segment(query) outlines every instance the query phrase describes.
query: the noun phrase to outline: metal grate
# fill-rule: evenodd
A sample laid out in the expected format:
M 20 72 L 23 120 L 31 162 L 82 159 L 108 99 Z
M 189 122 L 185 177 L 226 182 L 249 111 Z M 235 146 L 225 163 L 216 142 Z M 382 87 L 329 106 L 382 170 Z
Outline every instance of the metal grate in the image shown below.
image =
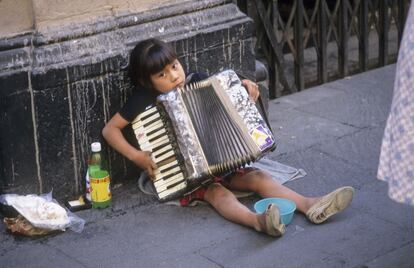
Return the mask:
M 256 52 L 265 58 L 269 71 L 269 97 L 274 98 L 301 90 L 307 87 L 344 77 L 350 74 L 361 72 L 395 62 L 410 1 L 406 0 L 297 0 L 290 1 L 263 0 L 243 0 L 236 3 L 255 20 L 256 26 Z

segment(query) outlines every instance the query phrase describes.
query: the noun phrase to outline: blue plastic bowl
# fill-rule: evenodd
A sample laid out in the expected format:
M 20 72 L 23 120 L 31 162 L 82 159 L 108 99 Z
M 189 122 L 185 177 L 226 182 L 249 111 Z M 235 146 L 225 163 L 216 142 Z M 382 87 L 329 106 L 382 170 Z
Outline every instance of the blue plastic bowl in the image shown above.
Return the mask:
M 254 205 L 254 210 L 258 213 L 264 213 L 267 208 L 269 204 L 273 203 L 277 205 L 279 209 L 282 223 L 286 224 L 287 225 L 292 221 L 294 213 L 296 209 L 296 204 L 292 201 L 288 199 L 280 198 L 267 198 L 257 201 Z

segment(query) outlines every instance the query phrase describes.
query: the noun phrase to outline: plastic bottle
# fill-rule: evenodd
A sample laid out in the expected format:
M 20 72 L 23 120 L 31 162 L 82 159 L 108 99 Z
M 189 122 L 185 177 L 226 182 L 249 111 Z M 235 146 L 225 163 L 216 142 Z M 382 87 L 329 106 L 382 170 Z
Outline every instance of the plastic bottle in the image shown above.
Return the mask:
M 98 142 L 93 142 L 91 146 L 92 153 L 88 165 L 88 169 L 90 188 L 90 192 L 92 204 L 92 208 L 105 208 L 111 206 L 110 177 L 104 160 L 101 153 L 101 144 Z
M 85 192 L 85 198 L 89 201 L 91 201 L 91 192 L 89 176 L 89 171 L 87 170 L 85 177 L 85 185 L 86 183 Z

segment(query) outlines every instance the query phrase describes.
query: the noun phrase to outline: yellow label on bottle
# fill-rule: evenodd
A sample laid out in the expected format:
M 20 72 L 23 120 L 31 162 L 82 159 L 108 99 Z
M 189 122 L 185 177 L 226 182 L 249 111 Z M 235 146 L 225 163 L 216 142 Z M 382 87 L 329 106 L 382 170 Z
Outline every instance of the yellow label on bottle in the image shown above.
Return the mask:
M 92 202 L 103 202 L 107 201 L 111 199 L 110 182 L 110 178 L 111 177 L 108 176 L 101 178 L 94 178 L 90 177 L 90 181 L 91 195 Z

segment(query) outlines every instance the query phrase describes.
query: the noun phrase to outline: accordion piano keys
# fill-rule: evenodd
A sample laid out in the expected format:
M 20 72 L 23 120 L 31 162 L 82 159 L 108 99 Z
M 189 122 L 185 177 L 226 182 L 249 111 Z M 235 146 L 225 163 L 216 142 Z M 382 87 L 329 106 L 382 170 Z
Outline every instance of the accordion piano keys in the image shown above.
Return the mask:
M 155 173 L 155 181 L 159 181 L 159 180 L 174 176 L 175 175 L 179 173 L 180 173 L 181 170 L 179 166 L 177 161 L 174 161 L 164 166 L 163 165 L 162 169 L 158 169 L 158 171 L 159 172 Z M 167 167 L 170 166 L 170 164 L 175 164 L 171 168 Z M 160 184 L 159 182 L 157 185 Z
M 158 196 L 161 200 L 166 198 L 167 197 L 173 195 L 171 194 L 175 194 L 178 192 L 182 190 L 185 190 L 187 186 L 187 184 L 184 179 L 184 181 L 183 182 L 172 185 L 166 190 L 162 191 L 163 192 L 158 191 Z
M 184 181 L 186 179 L 182 176 L 184 175 L 180 172 L 170 177 L 163 178 L 156 181 L 154 183 L 155 188 L 160 192 L 162 192 L 170 188 L 171 188 L 172 185 L 176 185 Z
M 177 149 L 172 138 L 162 114 L 155 106 L 143 113 L 132 122 L 132 127 L 140 145 L 141 150 L 151 152 L 151 156 L 157 165 L 157 169 L 155 171 L 155 177 L 154 186 L 156 189 L 159 198 L 162 199 L 178 191 L 187 187 L 184 174 L 180 162 L 176 157 L 177 153 Z

